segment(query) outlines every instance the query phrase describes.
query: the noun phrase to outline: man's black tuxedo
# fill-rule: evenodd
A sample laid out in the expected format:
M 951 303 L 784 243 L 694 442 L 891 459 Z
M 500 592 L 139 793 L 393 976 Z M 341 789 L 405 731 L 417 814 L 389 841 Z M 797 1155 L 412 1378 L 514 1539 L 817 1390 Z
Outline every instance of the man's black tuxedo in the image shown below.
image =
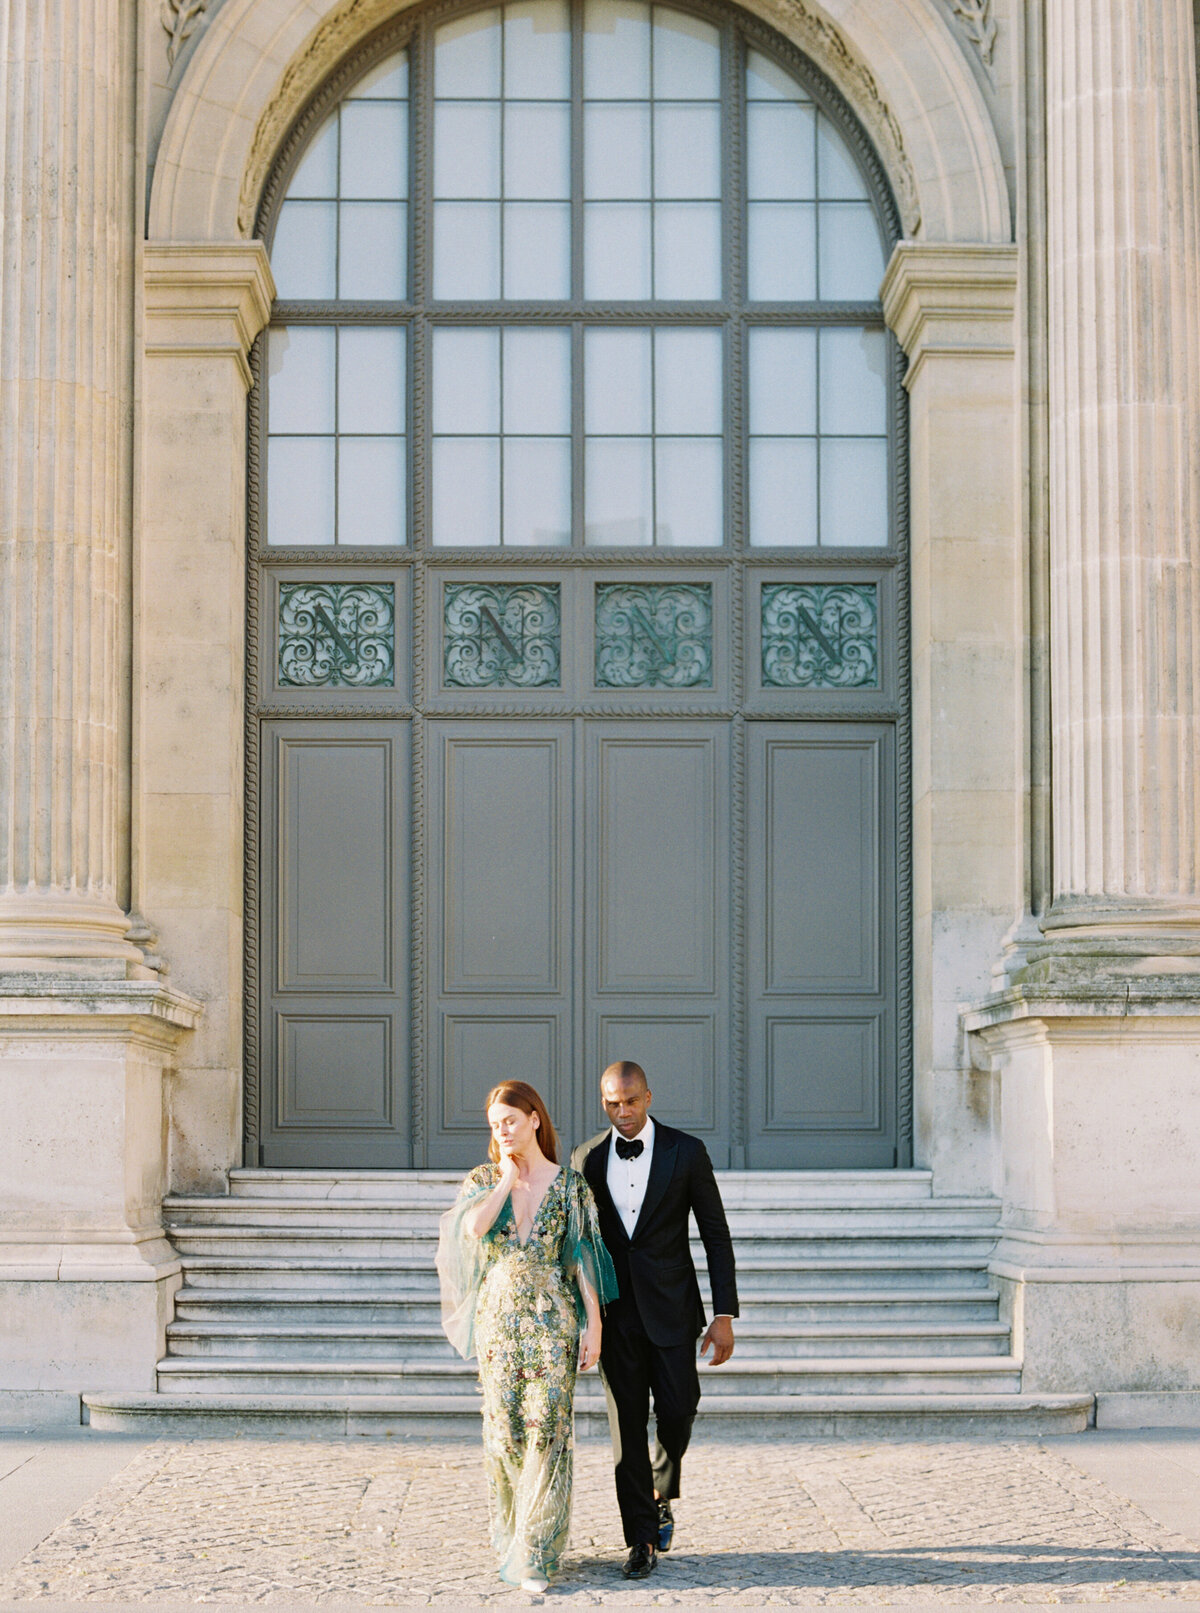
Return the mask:
M 715 1314 L 738 1315 L 733 1245 L 709 1157 L 701 1140 L 656 1121 L 649 1176 L 639 1215 L 631 1237 L 611 1199 L 606 1180 L 613 1134 L 607 1130 L 575 1149 L 570 1163 L 589 1181 L 597 1206 L 601 1232 L 616 1269 L 620 1296 L 604 1312 L 600 1368 L 605 1387 L 614 1447 L 617 1493 L 628 1545 L 656 1541 L 658 1524 L 655 1488 L 663 1498 L 678 1497 L 681 1460 L 688 1444 L 700 1394 L 695 1343 L 706 1322 L 689 1241 L 689 1214 L 694 1213 L 707 1258 Z M 653 1467 L 649 1458 L 646 1435 L 652 1392 L 658 1439 Z

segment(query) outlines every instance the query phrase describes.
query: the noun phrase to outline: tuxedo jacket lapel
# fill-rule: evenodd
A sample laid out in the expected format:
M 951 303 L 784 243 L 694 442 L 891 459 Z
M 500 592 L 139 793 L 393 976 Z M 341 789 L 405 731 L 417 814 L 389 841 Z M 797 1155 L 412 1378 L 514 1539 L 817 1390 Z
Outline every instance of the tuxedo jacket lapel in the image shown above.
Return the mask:
M 639 1235 L 650 1223 L 651 1219 L 669 1184 L 675 1167 L 677 1144 L 674 1138 L 666 1136 L 662 1127 L 656 1127 L 649 1177 L 646 1190 L 631 1241 L 636 1240 Z
M 607 1134 L 587 1155 L 584 1164 L 584 1174 L 598 1204 L 602 1204 L 609 1210 L 619 1236 L 628 1242 L 628 1235 L 611 1199 L 607 1183 L 607 1172 L 611 1141 L 611 1134 Z

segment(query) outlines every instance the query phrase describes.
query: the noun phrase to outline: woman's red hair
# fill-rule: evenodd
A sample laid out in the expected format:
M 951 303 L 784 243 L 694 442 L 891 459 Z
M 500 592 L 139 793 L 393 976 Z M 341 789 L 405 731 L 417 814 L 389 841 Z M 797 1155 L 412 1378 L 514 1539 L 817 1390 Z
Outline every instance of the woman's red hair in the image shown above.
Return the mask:
M 554 1128 L 542 1098 L 532 1086 L 520 1081 L 505 1081 L 494 1087 L 488 1095 L 485 1106 L 485 1114 L 496 1102 L 520 1109 L 523 1113 L 536 1115 L 538 1119 L 538 1142 L 542 1153 L 549 1162 L 557 1164 L 557 1140 Z M 499 1163 L 500 1155 L 496 1139 L 492 1137 L 489 1147 L 489 1157 L 493 1163 Z

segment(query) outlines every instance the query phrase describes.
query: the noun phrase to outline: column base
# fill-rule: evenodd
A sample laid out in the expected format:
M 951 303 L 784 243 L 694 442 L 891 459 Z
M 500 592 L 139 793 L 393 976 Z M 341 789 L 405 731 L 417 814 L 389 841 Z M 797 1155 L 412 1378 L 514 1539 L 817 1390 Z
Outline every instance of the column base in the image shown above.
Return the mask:
M 88 1389 L 154 1387 L 154 1369 L 164 1350 L 165 1328 L 181 1278 L 179 1261 L 160 1224 L 165 1180 L 164 1076 L 180 1037 L 199 1022 L 200 1004 L 154 982 L 29 976 L 0 976 L 0 1341 L 0 1422 L 61 1421 L 73 1399 L 77 1421 L 80 1395 Z
M 1195 1139 L 1200 1127 L 1200 980 L 1192 968 L 1163 969 L 1162 954 L 1090 954 L 1087 945 L 1031 961 L 1021 981 L 964 1010 L 962 1020 L 977 1061 L 999 1078 L 1002 1232 L 990 1263 L 1023 1363 L 1022 1387 L 1032 1392 L 1086 1389 L 1099 1393 L 1200 1392 L 1200 1176 L 1195 1167 Z
M 140 947 L 129 938 L 130 918 L 112 901 L 69 895 L 11 893 L 0 897 L 0 970 L 5 974 L 38 974 L 100 978 L 155 978 Z

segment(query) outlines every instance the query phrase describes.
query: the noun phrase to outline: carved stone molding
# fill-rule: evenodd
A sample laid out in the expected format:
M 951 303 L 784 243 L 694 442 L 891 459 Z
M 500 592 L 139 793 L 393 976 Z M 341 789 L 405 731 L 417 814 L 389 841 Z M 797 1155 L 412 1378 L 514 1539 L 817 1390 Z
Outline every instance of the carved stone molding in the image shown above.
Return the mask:
M 239 195 L 238 224 L 243 233 L 251 233 L 268 174 L 298 113 L 349 50 L 396 11 L 395 0 L 346 0 L 316 28 L 299 54 L 291 62 L 257 124 Z M 765 14 L 841 90 L 873 139 L 893 186 L 905 235 L 913 235 L 920 224 L 921 215 L 914 172 L 897 119 L 880 94 L 875 78 L 831 22 L 809 10 L 802 0 L 770 0 Z
M 210 0 L 161 0 L 160 19 L 168 37 L 167 50 L 168 65 L 173 67 L 181 49 L 194 33 L 204 17 Z
M 764 14 L 823 71 L 846 98 L 872 138 L 893 187 L 905 235 L 914 236 L 921 222 L 921 210 L 914 172 L 897 119 L 881 95 L 873 74 L 831 22 L 809 10 L 802 0 L 770 0 Z
M 992 0 L 950 0 L 950 7 L 962 32 L 974 47 L 985 69 L 991 74 L 998 29 L 993 12 Z

